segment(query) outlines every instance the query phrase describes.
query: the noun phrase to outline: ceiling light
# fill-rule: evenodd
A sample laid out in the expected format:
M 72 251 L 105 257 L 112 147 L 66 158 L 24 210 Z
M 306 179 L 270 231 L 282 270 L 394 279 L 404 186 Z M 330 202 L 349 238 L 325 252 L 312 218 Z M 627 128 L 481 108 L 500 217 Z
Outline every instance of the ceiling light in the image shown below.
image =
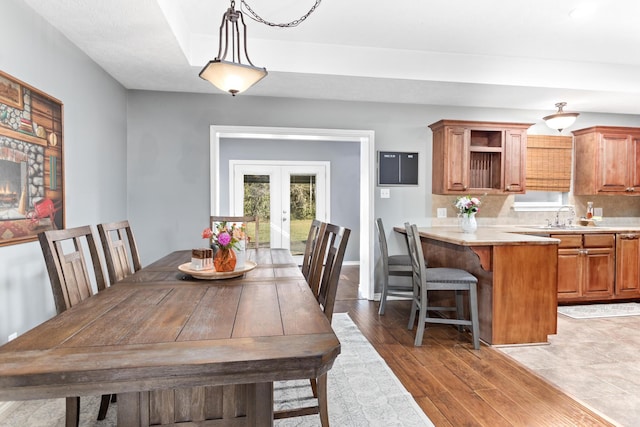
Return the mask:
M 198 75 L 202 78 L 207 80 L 220 89 L 235 95 L 243 92 L 261 80 L 268 74 L 265 68 L 255 67 L 248 56 L 246 44 L 247 40 L 246 29 L 242 12 L 235 10 L 235 1 L 231 0 L 231 5 L 223 16 L 219 32 L 219 49 L 217 57 L 206 65 Z M 241 6 L 245 6 L 249 17 L 255 21 L 269 26 L 287 28 L 296 26 L 307 19 L 316 9 L 322 0 L 317 0 L 307 13 L 292 21 L 285 23 L 276 23 L 268 21 L 259 16 L 244 0 L 240 0 Z M 229 48 L 231 49 L 231 61 L 225 61 Z M 238 20 L 242 23 L 242 39 L 239 32 Z M 231 31 L 231 39 L 229 42 L 229 31 Z M 244 54 L 245 64 L 241 61 Z
M 254 66 L 248 56 L 246 44 L 246 26 L 241 12 L 234 9 L 236 2 L 232 0 L 230 7 L 223 16 L 219 32 L 219 49 L 217 57 L 209 62 L 198 75 L 220 89 L 233 95 L 243 92 L 255 84 L 267 75 L 267 69 Z M 238 21 L 242 22 L 242 39 L 240 35 Z M 226 60 L 229 49 L 231 50 L 231 61 Z M 241 62 L 243 55 L 246 63 Z M 231 31 L 231 37 L 229 40 L 229 31 Z
M 579 113 L 564 112 L 562 108 L 566 106 L 566 102 L 559 102 L 554 105 L 559 109 L 556 113 L 546 116 L 543 119 L 550 128 L 556 129 L 560 132 L 564 129 L 572 125 L 575 121 L 579 114 Z

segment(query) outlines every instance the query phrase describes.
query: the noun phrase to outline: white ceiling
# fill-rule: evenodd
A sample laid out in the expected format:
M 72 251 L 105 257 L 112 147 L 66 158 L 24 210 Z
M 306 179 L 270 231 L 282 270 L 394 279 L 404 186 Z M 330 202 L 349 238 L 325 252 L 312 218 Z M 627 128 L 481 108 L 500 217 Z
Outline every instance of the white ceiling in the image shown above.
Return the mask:
M 305 22 L 294 28 L 271 27 L 244 17 L 248 30 L 248 50 L 253 64 L 267 68 L 270 75 L 240 96 L 271 96 L 545 110 L 553 112 L 555 102 L 567 101 L 567 111 L 640 114 L 640 28 L 637 24 L 640 8 L 638 0 L 410 0 L 402 2 L 383 0 L 324 0 Z M 128 89 L 210 93 L 220 93 L 214 86 L 198 77 L 199 70 L 218 53 L 218 31 L 223 14 L 231 3 L 224 0 L 23 0 Z M 245 0 L 265 20 L 281 23 L 294 20 L 305 14 L 316 0 Z

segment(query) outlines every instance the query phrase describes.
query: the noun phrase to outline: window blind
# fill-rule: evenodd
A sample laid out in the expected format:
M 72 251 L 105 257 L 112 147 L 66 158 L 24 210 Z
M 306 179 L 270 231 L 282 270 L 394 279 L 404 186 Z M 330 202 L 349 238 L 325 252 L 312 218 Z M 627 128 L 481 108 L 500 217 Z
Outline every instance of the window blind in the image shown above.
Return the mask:
M 550 191 L 569 192 L 571 180 L 571 166 L 572 146 L 573 138 L 569 136 L 527 135 L 527 143 L 526 190 Z

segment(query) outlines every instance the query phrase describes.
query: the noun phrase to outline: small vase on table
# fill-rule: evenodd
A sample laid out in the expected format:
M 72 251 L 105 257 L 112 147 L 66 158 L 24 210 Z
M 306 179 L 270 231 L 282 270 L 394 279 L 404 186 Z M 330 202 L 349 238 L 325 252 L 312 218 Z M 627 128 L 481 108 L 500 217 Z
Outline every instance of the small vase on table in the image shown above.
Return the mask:
M 214 266 L 216 272 L 229 272 L 234 271 L 236 264 L 236 255 L 233 249 L 229 248 L 219 248 L 219 249 L 214 256 L 213 262 Z
M 475 217 L 476 213 L 472 212 L 464 214 L 466 213 L 461 214 L 460 225 L 463 233 L 474 233 L 477 229 L 477 222 Z

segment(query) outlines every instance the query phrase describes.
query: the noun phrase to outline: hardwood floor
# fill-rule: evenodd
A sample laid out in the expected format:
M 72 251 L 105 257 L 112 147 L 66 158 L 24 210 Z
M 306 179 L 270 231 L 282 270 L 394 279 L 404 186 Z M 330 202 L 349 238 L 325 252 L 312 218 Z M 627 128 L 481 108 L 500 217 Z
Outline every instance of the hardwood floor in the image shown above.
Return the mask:
M 385 316 L 378 316 L 378 303 L 357 298 L 358 267 L 344 265 L 334 312 L 347 312 L 436 426 L 528 426 L 614 426 L 610 422 L 580 404 L 518 363 L 491 347 L 482 344 L 480 351 L 473 350 L 470 335 L 448 325 L 435 325 L 425 329 L 424 344 L 420 347 L 413 347 L 414 331 L 406 330 L 410 306 L 408 301 L 388 301 Z

